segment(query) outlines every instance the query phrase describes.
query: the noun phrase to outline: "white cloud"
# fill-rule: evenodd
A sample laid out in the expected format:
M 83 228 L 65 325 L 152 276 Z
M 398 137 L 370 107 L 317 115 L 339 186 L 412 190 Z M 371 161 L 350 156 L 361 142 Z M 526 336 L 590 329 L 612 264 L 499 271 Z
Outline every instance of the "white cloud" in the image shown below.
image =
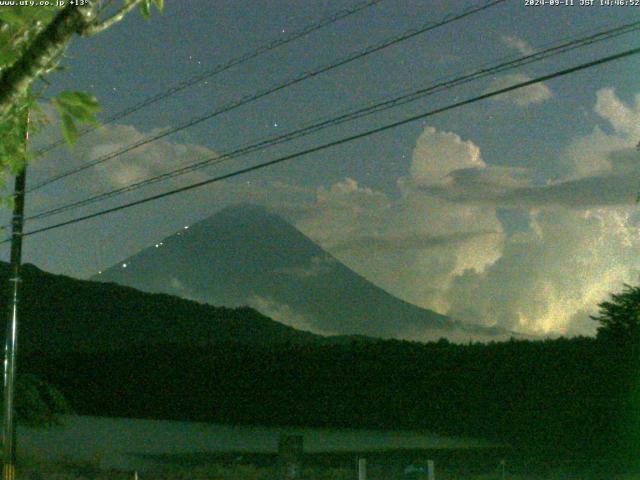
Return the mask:
M 530 232 L 513 235 L 506 240 L 500 259 L 483 272 L 468 271 L 454 279 L 449 295 L 450 308 L 448 313 L 463 320 L 470 320 L 531 333 L 563 333 L 572 330 L 571 322 L 578 313 L 591 310 L 613 289 L 619 288 L 622 282 L 634 280 L 640 264 L 635 258 L 640 254 L 640 243 L 629 240 L 640 231 L 629 224 L 629 216 L 601 209 L 579 213 L 572 210 L 554 208 L 535 212 L 532 219 L 533 224 Z
M 639 155 L 635 147 L 640 139 L 640 95 L 636 95 L 632 105 L 625 105 L 612 88 L 603 88 L 596 93 L 596 103 L 593 111 L 599 115 L 608 133 L 600 126 L 596 126 L 590 134 L 576 138 L 565 149 L 562 160 L 566 171 L 567 178 L 572 179 L 596 176 L 618 175 L 622 176 L 637 175 L 640 164 L 637 159 Z
M 329 273 L 336 267 L 337 263 L 335 259 L 329 255 L 321 256 L 316 256 L 312 257 L 309 263 L 305 265 L 298 265 L 293 267 L 281 268 L 275 271 L 276 273 L 301 278 L 313 277 Z
M 532 185 L 516 186 L 498 181 L 494 182 L 477 180 L 482 175 L 475 175 L 476 172 L 464 172 L 460 171 L 451 176 L 455 181 L 448 185 L 431 186 L 422 190 L 431 195 L 464 204 L 482 204 L 506 207 L 530 207 L 559 206 L 581 208 L 586 208 L 607 205 L 634 205 L 639 185 L 635 176 L 610 173 L 560 181 L 551 181 L 543 185 Z
M 533 84 L 529 86 L 513 90 L 494 97 L 495 101 L 501 101 L 511 103 L 521 107 L 526 107 L 530 105 L 541 103 L 552 98 L 553 94 L 550 88 L 542 82 Z M 524 74 L 507 74 L 494 79 L 487 91 L 492 91 L 502 89 L 517 84 L 529 81 L 532 78 Z
M 453 244 L 469 241 L 481 236 L 494 235 L 499 234 L 499 232 L 486 230 L 486 231 L 455 233 L 447 235 L 411 234 L 403 236 L 398 235 L 386 236 L 367 236 L 357 237 L 345 242 L 336 244 L 330 247 L 333 252 L 339 252 L 345 250 L 368 249 L 373 252 L 395 251 L 420 250 L 449 246 Z
M 446 180 L 446 176 L 453 171 L 460 169 L 469 168 L 485 167 L 486 165 L 480 157 L 480 149 L 470 141 L 464 141 L 455 133 L 438 131 L 432 127 L 426 127 L 419 137 L 413 152 L 410 173 L 413 184 L 422 185 L 439 184 Z
M 640 114 L 640 94 L 635 96 L 633 105 L 627 106 L 616 96 L 614 88 L 603 88 L 597 92 L 597 99 L 595 107 L 595 112 L 610 123 L 616 133 L 620 135 L 629 135 L 637 137 L 640 133 L 640 126 L 638 123 L 638 118 Z
M 425 128 L 417 141 L 409 176 L 399 179 L 400 198 L 382 196 L 353 183 L 328 190 L 340 195 L 341 203 L 353 206 L 337 214 L 329 208 L 307 218 L 299 224 L 312 238 L 322 238 L 325 246 L 354 269 L 393 293 L 413 303 L 440 311 L 465 321 L 510 328 L 532 334 L 592 334 L 596 324 L 587 318 L 607 296 L 626 282 L 637 283 L 640 270 L 640 232 L 636 215 L 635 196 L 640 187 L 640 155 L 635 148 L 640 132 L 640 101 L 626 105 L 609 88 L 598 92 L 594 110 L 606 125 L 570 142 L 558 160 L 564 165 L 565 174 L 544 183 L 534 182 L 540 175 L 522 168 L 496 167 L 485 164 L 477 146 L 453 133 Z M 530 218 L 529 231 L 504 235 L 496 216 L 497 207 L 516 207 Z M 378 198 L 378 202 L 367 202 L 372 197 Z M 325 225 L 332 226 L 321 234 Z M 346 191 L 359 194 L 352 197 Z
M 392 197 L 362 186 L 349 179 L 318 191 L 315 207 L 297 222 L 298 228 L 356 271 L 388 291 L 414 304 L 439 310 L 446 307 L 443 301 L 446 288 L 453 276 L 469 268 L 481 270 L 497 258 L 502 237 L 501 225 L 491 207 L 463 205 L 431 197 L 420 191 L 420 186 L 447 183 L 449 173 L 456 168 L 484 166 L 477 146 L 453 133 L 440 131 L 428 126 L 420 135 L 413 153 L 410 176 L 398 180 L 401 196 Z
M 499 260 L 482 271 L 468 271 L 453 280 L 448 299 L 450 306 L 448 313 L 459 318 L 531 332 L 550 333 L 593 333 L 596 324 L 588 319 L 588 315 L 595 312 L 596 305 L 625 282 L 637 283 L 640 269 L 640 230 L 634 217 L 636 193 L 640 187 L 639 179 L 638 153 L 634 148 L 640 116 L 637 99 L 635 105 L 627 106 L 609 88 L 598 92 L 595 110 L 613 131 L 607 134 L 599 126 L 590 134 L 576 139 L 569 144 L 562 155 L 566 176 L 537 187 L 526 179 L 517 183 L 500 179 L 492 184 L 482 172 L 453 172 L 451 185 L 430 187 L 430 193 L 471 205 L 516 205 L 529 210 L 531 221 L 530 231 L 506 237 Z
M 591 133 L 574 139 L 567 145 L 558 161 L 564 170 L 564 175 L 558 178 L 549 179 L 544 183 L 531 182 L 532 172 L 519 169 L 480 166 L 473 168 L 461 168 L 450 173 L 448 181 L 433 185 L 420 185 L 421 190 L 440 198 L 464 204 L 479 204 L 508 207 L 569 207 L 581 209 L 605 206 L 629 207 L 635 204 L 640 185 L 637 180 L 640 176 L 640 154 L 636 147 L 640 134 L 640 96 L 636 96 L 632 105 L 627 105 L 617 97 L 612 89 L 607 88 L 597 92 L 594 110 L 607 126 L 596 126 Z M 606 134 L 605 128 L 611 131 Z
M 44 235 L 29 237 L 24 259 L 50 271 L 78 276 L 90 276 L 158 241 L 189 224 L 209 216 L 219 209 L 240 200 L 282 206 L 304 204 L 304 199 L 314 197 L 316 192 L 282 182 L 272 183 L 255 179 L 238 178 L 234 180 L 217 183 L 189 192 L 138 206 L 99 218 L 49 231 Z M 131 182 L 157 175 L 200 160 L 217 156 L 215 151 L 202 146 L 176 142 L 167 137 L 55 183 L 28 194 L 27 211 L 29 215 L 125 186 Z M 113 124 L 104 126 L 82 138 L 74 148 L 61 147 L 36 160 L 28 175 L 29 184 L 34 185 L 53 175 L 74 169 L 97 157 L 134 143 L 154 132 L 140 132 L 133 126 Z M 28 221 L 28 230 L 136 200 L 180 186 L 210 178 L 216 170 L 206 169 L 188 173 L 108 200 L 45 219 Z M 50 117 L 50 124 L 32 139 L 33 150 L 37 149 L 57 139 L 60 134 L 57 116 L 45 106 L 45 111 Z M 27 248 L 32 238 L 37 248 Z M 9 219 L 5 211 L 4 224 Z
M 280 303 L 270 298 L 253 295 L 249 300 L 249 306 L 255 309 L 274 320 L 281 323 L 297 329 L 327 336 L 339 334 L 339 332 L 328 331 L 318 327 L 314 319 L 295 311 L 289 305 Z
M 119 187 L 177 167 L 201 160 L 216 157 L 215 152 L 200 145 L 177 143 L 166 137 L 141 146 L 121 155 L 103 162 L 83 172 L 82 176 L 102 186 Z M 119 151 L 158 134 L 160 130 L 142 132 L 133 126 L 117 124 L 103 126 L 82 137 L 73 148 L 59 147 L 37 163 L 34 172 L 37 182 L 42 177 L 47 178 L 53 173 L 70 170 Z M 50 111 L 48 115 L 51 124 L 43 133 L 34 138 L 34 150 L 58 137 L 59 126 L 57 117 Z M 192 179 L 203 178 L 202 173 L 192 174 L 185 175 Z
M 506 46 L 513 49 L 517 51 L 523 55 L 532 55 L 537 51 L 528 44 L 528 43 L 520 38 L 513 36 L 504 35 L 500 38 Z

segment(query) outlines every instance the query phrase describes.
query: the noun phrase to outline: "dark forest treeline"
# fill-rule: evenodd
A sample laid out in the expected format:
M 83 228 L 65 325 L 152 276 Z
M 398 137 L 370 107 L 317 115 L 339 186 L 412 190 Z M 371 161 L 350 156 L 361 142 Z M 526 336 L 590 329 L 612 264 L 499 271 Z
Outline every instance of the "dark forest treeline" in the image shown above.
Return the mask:
M 50 274 L 26 265 L 21 317 L 19 370 L 22 377 L 39 379 L 59 389 L 77 413 L 86 414 L 253 424 L 424 429 L 449 434 L 482 437 L 508 443 L 521 452 L 541 452 L 549 458 L 607 458 L 618 462 L 640 458 L 640 393 L 640 289 L 630 287 L 602 305 L 598 338 L 581 338 L 538 341 L 514 340 L 500 343 L 457 345 L 444 341 L 426 344 L 356 337 L 323 337 L 284 326 L 249 308 L 219 308 L 164 295 L 149 294 L 118 285 L 88 282 Z M 44 404 L 51 404 L 52 393 L 37 382 L 29 382 L 29 392 L 39 391 Z M 0 263 L 0 284 L 8 285 L 6 264 Z
M 89 414 L 253 424 L 424 429 L 449 434 L 483 437 L 510 444 L 517 448 L 560 456 L 586 458 L 595 455 L 622 462 L 637 454 L 634 435 L 639 425 L 634 413 L 640 411 L 636 386 L 640 376 L 636 349 L 588 338 L 539 341 L 516 341 L 488 344 L 455 345 L 444 341 L 428 344 L 395 341 L 361 342 L 339 345 L 300 345 L 284 344 L 268 346 L 225 343 L 206 348 L 187 348 L 170 345 L 124 350 L 107 354 L 78 353 L 55 356 L 45 352 L 31 352 L 22 359 L 22 370 L 46 379 L 61 389 L 78 413 Z

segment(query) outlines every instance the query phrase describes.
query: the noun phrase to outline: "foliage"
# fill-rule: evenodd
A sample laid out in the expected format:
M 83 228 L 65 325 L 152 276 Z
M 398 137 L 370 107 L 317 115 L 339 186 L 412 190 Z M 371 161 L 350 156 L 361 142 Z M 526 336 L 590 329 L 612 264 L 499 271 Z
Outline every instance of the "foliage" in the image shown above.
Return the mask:
M 15 63 L 25 52 L 28 46 L 33 40 L 53 18 L 60 8 L 53 6 L 44 6 L 39 8 L 27 7 L 4 7 L 0 9 L 0 45 L 4 45 L 0 52 L 0 69 L 4 69 Z
M 139 8 L 141 13 L 145 19 L 149 18 L 151 14 L 151 9 L 153 5 L 160 11 L 162 11 L 164 7 L 164 0 L 143 0 L 140 4 Z
M 21 104 L 13 107 L 6 121 L 0 122 L 0 136 L 3 140 L 0 144 L 0 171 L 14 173 L 19 171 L 26 153 L 24 148 L 25 124 L 26 113 L 28 109 L 27 105 L 33 100 L 26 100 Z
M 425 430 L 456 436 L 483 437 L 511 444 L 524 451 L 541 451 L 556 458 L 587 459 L 596 452 L 599 457 L 621 451 L 618 430 L 629 406 L 631 381 L 638 370 L 631 361 L 613 357 L 592 338 L 538 342 L 520 341 L 490 344 L 448 345 L 388 341 L 334 345 L 310 344 L 304 345 L 219 343 L 197 348 L 168 344 L 93 353 L 25 354 L 24 369 L 49 379 L 67 395 L 81 414 L 170 419 L 242 424 Z
M 144 293 L 128 287 L 79 280 L 45 273 L 28 264 L 22 267 L 20 347 L 22 354 L 32 351 L 102 350 L 120 348 L 134 348 L 142 344 L 175 342 L 185 346 L 199 346 L 217 342 L 244 342 L 253 344 L 296 343 L 320 341 L 323 337 L 300 331 L 274 321 L 254 310 L 246 307 L 234 308 L 215 307 L 166 295 Z M 6 305 L 11 286 L 9 280 L 10 270 L 8 264 L 0 261 L 0 309 Z
M 625 284 L 622 292 L 611 294 L 611 300 L 599 303 L 599 314 L 591 318 L 600 323 L 598 330 L 598 338 L 603 340 L 619 342 L 636 345 L 640 344 L 640 287 Z
M 0 147 L 0 178 L 7 173 L 19 171 L 25 161 L 29 160 L 25 155 L 23 145 L 24 138 L 25 112 L 36 108 L 37 102 L 44 99 L 43 93 L 48 83 L 45 76 L 58 69 L 68 42 L 74 34 L 89 36 L 104 30 L 121 20 L 128 11 L 137 6 L 144 17 L 148 19 L 153 5 L 159 10 L 163 10 L 163 0 L 123 0 L 122 6 L 106 19 L 101 18 L 105 13 L 101 2 L 89 2 L 84 6 L 17 6 L 0 8 L 0 90 L 4 90 L 0 104 L 0 138 L 4 139 Z M 51 99 L 61 118 L 61 126 L 64 139 L 71 145 L 78 140 L 78 124 L 96 124 L 95 114 L 100 109 L 96 98 L 87 93 L 63 91 Z
M 78 138 L 78 131 L 76 126 L 76 122 L 82 122 L 97 125 L 95 114 L 100 108 L 96 98 L 90 95 L 82 92 L 77 92 L 63 91 L 55 98 L 52 101 L 59 113 L 61 118 L 63 135 L 66 141 L 71 145 L 75 144 Z
M 41 380 L 36 376 L 27 374 L 25 375 L 19 375 L 16 384 L 16 414 L 18 422 L 28 426 L 43 427 L 58 423 L 59 415 L 72 413 L 72 410 L 62 393 L 54 386 Z
M 545 463 L 610 458 L 621 462 L 640 456 L 640 419 L 636 405 L 640 403 L 640 360 L 625 342 L 606 342 L 599 338 L 581 338 L 538 341 L 514 340 L 500 343 L 459 345 L 444 341 L 425 344 L 401 341 L 343 337 L 337 340 L 296 331 L 273 321 L 248 308 L 233 309 L 210 306 L 165 295 L 151 294 L 113 284 L 84 281 L 48 274 L 28 265 L 24 270 L 24 304 L 20 371 L 46 380 L 60 389 L 78 413 L 102 416 L 135 417 L 246 424 L 427 430 L 455 436 L 482 437 L 508 443 L 531 456 L 539 455 Z M 6 264 L 0 264 L 0 286 L 9 274 Z

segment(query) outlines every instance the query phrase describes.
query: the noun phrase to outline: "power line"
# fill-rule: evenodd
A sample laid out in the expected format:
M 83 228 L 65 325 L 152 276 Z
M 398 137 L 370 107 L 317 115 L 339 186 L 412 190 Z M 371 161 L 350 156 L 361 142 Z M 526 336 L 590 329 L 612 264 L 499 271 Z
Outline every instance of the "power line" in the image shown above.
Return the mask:
M 309 35 L 314 32 L 375 5 L 384 0 L 367 0 L 355 4 L 349 8 L 342 9 L 322 19 L 318 22 L 307 25 L 285 36 L 276 39 L 252 51 L 231 59 L 224 63 L 216 66 L 212 69 L 178 83 L 125 109 L 118 112 L 102 121 L 100 125 L 86 127 L 79 132 L 80 137 L 95 130 L 101 126 L 109 124 L 124 118 L 144 108 L 167 98 L 188 88 L 213 77 L 235 66 L 240 65 L 282 46 Z M 60 139 L 35 152 L 35 155 L 40 156 L 66 143 L 64 139 Z
M 397 44 L 424 33 L 480 12 L 504 2 L 508 0 L 493 0 L 486 2 L 481 6 L 469 7 L 457 15 L 449 14 L 437 23 L 430 22 L 417 29 L 411 29 L 398 36 L 368 47 L 361 51 L 354 52 L 338 61 L 304 73 L 285 82 L 250 95 L 243 97 L 236 101 L 221 107 L 212 112 L 195 118 L 177 127 L 173 127 L 153 136 L 144 138 L 117 151 L 99 157 L 66 172 L 53 176 L 30 188 L 26 192 L 32 192 L 52 183 L 118 157 L 135 149 L 191 127 L 222 114 L 233 110 L 316 76 L 322 74 L 389 47 Z
M 24 233 L 23 236 L 29 236 L 87 220 L 167 197 L 231 178 L 320 151 L 386 131 L 419 120 L 448 111 L 515 90 L 560 77 L 640 53 L 640 47 L 585 63 L 503 88 L 480 95 L 433 110 L 423 113 L 373 129 L 278 158 L 273 160 L 241 169 L 206 180 L 188 185 L 119 206 L 113 207 Z M 1 243 L 6 243 L 11 239 L 5 239 Z
M 508 70 L 535 62 L 579 48 L 635 31 L 640 30 L 640 21 L 613 28 L 584 37 L 560 43 L 534 53 L 509 60 L 489 67 L 479 68 L 466 75 L 455 77 L 450 80 L 444 80 L 430 86 L 350 112 L 318 122 L 288 133 L 273 137 L 206 159 L 106 192 L 31 215 L 27 220 L 44 218 L 133 191 L 139 188 L 224 162 L 234 158 L 252 153 L 314 133 L 321 130 L 415 101 L 438 92 Z

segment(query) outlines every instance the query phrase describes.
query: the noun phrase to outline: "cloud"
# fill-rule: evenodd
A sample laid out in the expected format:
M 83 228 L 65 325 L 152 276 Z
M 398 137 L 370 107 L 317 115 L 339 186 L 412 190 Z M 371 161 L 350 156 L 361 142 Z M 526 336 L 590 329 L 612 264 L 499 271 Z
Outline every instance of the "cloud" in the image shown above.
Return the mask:
M 527 42 L 517 37 L 513 36 L 503 35 L 501 38 L 502 42 L 508 47 L 513 49 L 526 56 L 535 54 L 536 50 L 530 46 Z
M 191 291 L 191 290 L 184 286 L 184 284 L 177 278 L 173 277 L 170 281 L 170 286 L 174 291 L 179 292 L 179 296 L 182 298 L 195 301 L 198 301 L 198 296 Z
M 244 178 L 167 200 L 165 204 L 148 206 L 95 225 L 89 222 L 66 232 L 56 231 L 39 239 L 38 249 L 26 249 L 31 260 L 46 268 L 50 251 L 58 251 L 58 264 L 71 265 L 87 261 L 87 239 L 104 249 L 99 267 L 125 257 L 182 226 L 185 218 L 196 221 L 231 203 L 251 201 L 265 205 L 289 218 L 300 230 L 362 276 L 408 302 L 448 314 L 465 322 L 516 330 L 532 334 L 593 333 L 594 327 L 587 316 L 623 282 L 636 283 L 640 269 L 640 230 L 635 197 L 640 188 L 640 155 L 635 148 L 640 135 L 640 95 L 629 102 L 622 101 L 611 88 L 596 93 L 593 109 L 600 123 L 592 131 L 569 142 L 556 158 L 548 158 L 545 165 L 560 165 L 561 174 L 550 178 L 546 172 L 487 164 L 474 140 L 426 126 L 416 140 L 407 174 L 397 180 L 396 192 L 383 192 L 350 178 L 322 186 L 304 186 L 296 184 Z M 174 167 L 188 159 L 216 153 L 198 146 L 168 142 L 130 156 L 131 163 L 112 163 L 112 172 L 92 173 L 33 196 L 30 206 L 36 201 L 45 207 L 82 193 L 97 191 Z M 54 155 L 37 168 L 47 174 L 78 164 L 88 157 L 143 137 L 133 126 L 108 126 L 84 140 L 74 152 Z M 284 323 L 322 333 L 322 326 L 286 306 L 261 297 L 252 302 L 258 309 Z M 332 265 L 320 258 L 280 272 L 292 276 L 319 275 Z M 510 231 L 501 220 L 504 209 L 517 211 L 522 227 Z M 121 238 L 120 242 L 105 242 L 104 238 Z M 206 172 L 198 172 L 194 178 L 206 178 Z M 424 332 L 415 332 L 415 338 L 423 338 Z M 59 244 L 69 246 L 60 253 Z M 119 231 L 130 232 L 124 239 Z
M 455 133 L 438 131 L 432 127 L 426 127 L 418 138 L 413 152 L 410 170 L 410 179 L 414 185 L 429 185 L 441 183 L 447 175 L 456 170 L 468 168 L 479 168 L 487 166 L 480 157 L 480 149 L 470 141 L 464 141 Z
M 46 207 L 71 201 L 90 195 L 128 186 L 132 183 L 169 172 L 204 160 L 215 159 L 219 156 L 213 149 L 200 145 L 174 141 L 171 136 L 155 141 L 103 162 L 35 192 L 30 197 L 30 208 Z M 93 160 L 118 151 L 160 133 L 164 128 L 144 132 L 131 125 L 108 124 L 82 137 L 73 148 L 59 147 L 42 158 L 36 159 L 30 172 L 29 181 L 33 185 L 60 173 L 78 168 Z M 280 181 L 266 181 L 242 178 L 237 180 L 215 183 L 189 195 L 199 195 L 203 192 L 214 193 L 221 207 L 236 202 L 238 194 L 246 201 L 262 203 L 293 206 L 304 204 L 300 199 L 315 197 L 315 189 Z M 150 185 L 129 194 L 124 198 L 138 198 L 211 178 L 220 171 L 209 167 L 195 170 Z M 49 123 L 46 128 L 32 139 L 33 149 L 36 150 L 58 139 L 60 130 L 59 120 L 52 108 L 44 105 L 43 109 Z
M 296 312 L 289 305 L 280 303 L 270 298 L 253 295 L 249 300 L 249 306 L 255 309 L 276 321 L 297 329 L 327 336 L 332 335 L 336 335 L 340 332 L 329 331 L 317 326 L 317 322 L 312 318 L 300 313 Z
M 87 196 L 127 186 L 134 182 L 140 181 L 201 160 L 216 157 L 216 152 L 203 146 L 192 144 L 177 143 L 165 138 L 134 149 L 124 154 L 99 163 L 76 174 L 45 187 L 32 196 L 31 207 L 51 208 L 52 203 L 59 204 L 79 199 L 79 195 Z M 65 146 L 57 148 L 42 158 L 36 160 L 30 172 L 30 183 L 34 185 L 61 173 L 72 171 L 139 142 L 161 131 L 142 132 L 133 126 L 116 124 L 102 126 L 81 138 L 71 149 Z M 33 138 L 33 149 L 36 150 L 58 139 L 60 129 L 58 117 L 51 107 L 43 106 L 44 113 L 49 123 L 45 129 Z M 153 191 L 162 190 L 189 182 L 200 181 L 208 177 L 205 171 L 200 170 L 142 189 L 146 193 Z
M 408 176 L 398 179 L 399 197 L 384 196 L 353 182 L 323 191 L 323 209 L 305 217 L 299 224 L 313 238 L 323 238 L 324 246 L 355 270 L 407 301 L 442 312 L 459 320 L 534 334 L 589 334 L 595 332 L 595 323 L 588 318 L 602 300 L 626 282 L 637 282 L 640 269 L 640 227 L 634 198 L 640 189 L 640 155 L 635 148 L 640 132 L 640 96 L 630 103 L 622 102 L 610 88 L 596 93 L 594 111 L 602 121 L 591 133 L 573 139 L 553 161 L 562 166 L 562 174 L 551 178 L 530 169 L 488 165 L 483 160 L 478 145 L 453 133 L 426 127 L 417 139 Z M 529 224 L 517 230 L 505 233 L 497 216 L 498 209 L 516 210 Z M 329 207 L 338 203 L 336 196 L 344 208 L 338 213 Z M 329 231 L 318 235 L 326 225 Z
M 638 153 L 634 148 L 640 116 L 637 96 L 633 105 L 625 105 L 610 88 L 598 92 L 594 110 L 607 125 L 610 134 L 598 126 L 590 134 L 574 139 L 565 149 L 559 161 L 565 165 L 565 176 L 537 186 L 525 176 L 514 182 L 511 178 L 492 174 L 491 168 L 452 172 L 450 184 L 425 187 L 429 194 L 470 205 L 515 206 L 529 213 L 530 221 L 529 230 L 506 236 L 500 258 L 481 272 L 469 270 L 455 277 L 448 292 L 449 314 L 464 320 L 530 332 L 554 334 L 586 334 L 595 332 L 595 323 L 587 317 L 596 310 L 596 305 L 625 282 L 637 283 L 640 270 L 640 236 L 635 203 L 636 192 L 640 189 Z
M 461 204 L 503 207 L 525 207 L 529 208 L 558 207 L 568 207 L 582 209 L 603 206 L 630 206 L 635 204 L 640 185 L 640 154 L 636 147 L 640 133 L 640 96 L 635 97 L 633 104 L 627 105 L 616 96 L 613 89 L 606 88 L 597 92 L 594 111 L 612 132 L 606 133 L 600 125 L 596 126 L 590 134 L 576 138 L 569 143 L 558 159 L 548 159 L 561 165 L 564 172 L 563 176 L 533 183 L 532 178 L 541 173 L 507 167 L 479 166 L 471 168 L 460 168 L 449 173 L 445 181 L 432 184 L 419 184 L 420 190 L 434 197 Z
M 134 207 L 91 220 L 49 231 L 44 235 L 29 237 L 24 259 L 50 271 L 82 277 L 89 277 L 194 222 L 207 217 L 219 209 L 239 201 L 285 206 L 303 205 L 315 197 L 315 190 L 288 183 L 241 177 Z M 26 213 L 30 215 L 127 185 L 131 182 L 157 175 L 206 158 L 215 158 L 217 152 L 204 146 L 174 141 L 169 137 L 140 148 L 30 193 Z M 74 169 L 95 158 L 141 140 L 154 132 L 143 132 L 131 125 L 109 124 L 83 137 L 73 149 L 61 147 L 36 160 L 30 169 L 28 177 L 29 185 L 34 185 L 56 174 Z M 29 230 L 140 199 L 181 186 L 211 178 L 217 171 L 210 169 L 203 169 L 55 216 L 27 222 Z M 51 109 L 45 106 L 44 111 L 50 118 L 50 122 L 32 141 L 34 151 L 58 139 L 60 130 L 57 117 Z M 32 240 L 37 248 L 27 247 Z M 3 224 L 9 220 L 5 211 Z
M 526 107 L 530 105 L 541 103 L 552 98 L 553 94 L 549 87 L 545 84 L 541 82 L 526 87 L 513 90 L 494 97 L 494 100 L 515 104 L 520 107 Z M 529 81 L 532 78 L 524 74 L 506 74 L 495 78 L 486 91 L 492 91 L 499 90 L 517 84 Z
M 633 104 L 629 106 L 625 105 L 617 96 L 613 88 L 603 88 L 597 92 L 597 98 L 594 111 L 604 119 L 610 123 L 612 128 L 617 134 L 634 136 L 636 137 L 640 135 L 640 126 L 638 123 L 638 118 L 640 111 L 640 94 L 636 95 Z
M 316 256 L 312 257 L 308 265 L 300 265 L 293 267 L 281 268 L 276 270 L 276 273 L 302 278 L 314 277 L 317 276 L 331 273 L 335 268 L 337 264 L 336 260 L 328 255 L 321 257 Z
M 473 321 L 533 333 L 577 333 L 572 321 L 589 311 L 611 291 L 637 275 L 639 263 L 636 259 L 640 251 L 640 244 L 632 239 L 640 232 L 631 224 L 629 215 L 615 214 L 607 210 L 596 210 L 579 214 L 571 210 L 556 208 L 534 212 L 530 231 L 507 237 L 500 259 L 482 272 L 467 271 L 454 279 L 448 294 L 449 314 L 464 321 Z M 589 329 L 582 319 L 581 328 Z
M 397 251 L 402 252 L 408 250 L 419 250 L 450 246 L 457 243 L 464 242 L 475 239 L 482 236 L 499 234 L 500 232 L 484 230 L 486 231 L 466 232 L 462 232 L 445 235 L 411 234 L 404 236 L 371 236 L 357 237 L 347 241 L 330 246 L 331 251 L 336 252 L 365 248 L 374 251 Z
M 482 181 L 476 173 L 485 173 L 464 171 L 452 173 L 453 181 L 447 185 L 430 186 L 423 189 L 426 193 L 454 202 L 491 205 L 503 207 L 531 207 L 560 206 L 582 208 L 610 205 L 634 205 L 640 185 L 636 176 L 618 174 L 609 174 L 598 176 L 593 176 L 536 186 L 515 186 L 507 183 Z
M 409 175 L 398 180 L 399 195 L 394 197 L 363 186 L 350 179 L 319 189 L 312 209 L 297 221 L 296 226 L 347 265 L 376 284 L 405 300 L 420 306 L 442 311 L 446 306 L 442 301 L 448 285 L 453 276 L 467 269 L 482 269 L 497 259 L 502 238 L 501 225 L 496 216 L 495 209 L 478 206 L 462 205 L 428 196 L 420 190 L 421 186 L 446 182 L 449 174 L 454 169 L 484 166 L 479 149 L 475 144 L 451 132 L 443 132 L 427 126 L 416 142 Z

